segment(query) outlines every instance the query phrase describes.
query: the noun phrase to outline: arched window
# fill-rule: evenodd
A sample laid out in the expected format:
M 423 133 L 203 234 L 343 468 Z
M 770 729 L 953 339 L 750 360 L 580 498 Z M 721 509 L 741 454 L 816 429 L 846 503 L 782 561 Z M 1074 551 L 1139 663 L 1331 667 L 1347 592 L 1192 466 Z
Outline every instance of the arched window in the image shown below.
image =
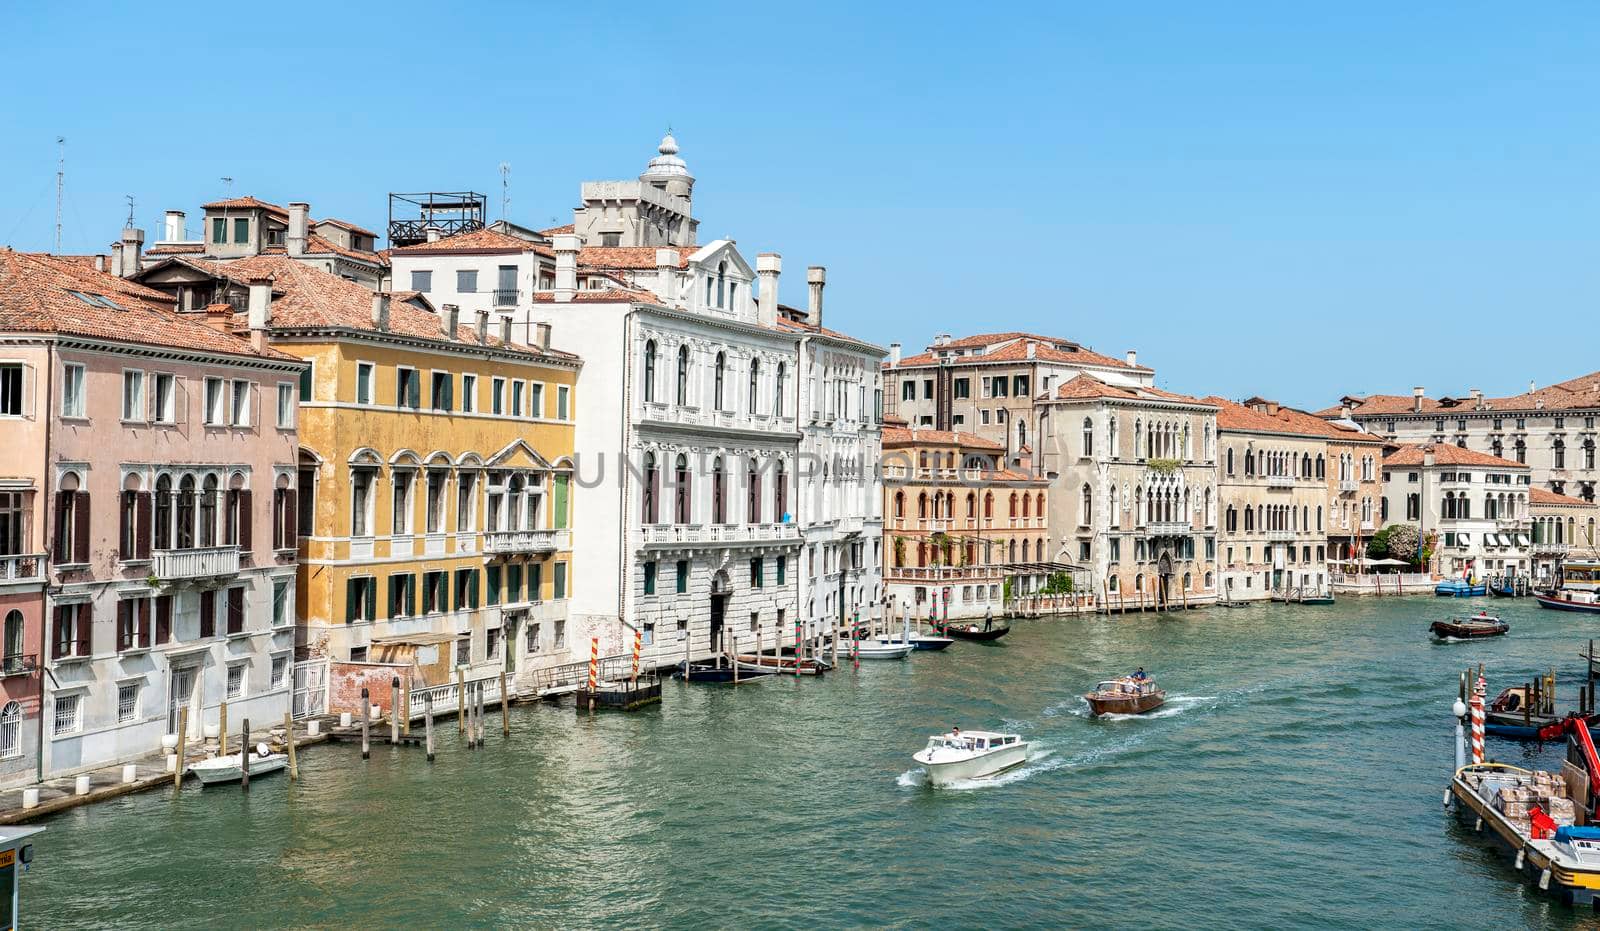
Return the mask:
M 1081 490 L 1081 513 L 1080 524 L 1084 526 L 1088 526 L 1092 524 L 1092 511 L 1093 507 L 1091 486 L 1087 483 L 1084 483 Z
M 646 453 L 644 460 L 642 491 L 642 522 L 648 524 L 658 524 L 659 509 L 658 504 L 660 481 L 658 464 L 654 453 Z
M 687 405 L 690 351 L 687 343 L 679 346 L 677 361 L 676 402 L 679 406 Z
M 992 493 L 986 493 L 984 500 L 984 517 L 988 519 L 993 519 L 993 505 L 994 497 Z
M 918 500 L 918 518 L 924 520 L 928 518 L 928 501 L 926 493 L 919 493 Z
M 725 352 L 718 351 L 715 359 L 714 380 L 714 409 L 718 411 L 725 410 L 725 391 L 726 357 Z
M 5 616 L 4 629 L 4 656 L 3 671 L 7 675 L 22 671 L 20 667 L 24 648 L 24 622 L 22 613 L 18 610 L 12 610 Z
M 753 458 L 747 466 L 747 522 L 752 524 L 761 523 L 762 507 L 760 485 L 760 474 Z
M 1022 543 L 1022 561 L 1026 563 L 1031 561 L 1031 541 L 1025 539 Z
M 1562 439 L 1558 438 L 1554 440 L 1552 448 L 1553 452 L 1553 468 L 1557 469 L 1561 469 L 1565 468 L 1565 445 Z
M 1135 458 L 1144 458 L 1145 454 L 1144 449 L 1144 438 L 1143 433 L 1142 418 L 1136 418 L 1134 433 L 1134 452 Z
M 1009 517 L 1013 519 L 1018 518 L 1019 508 L 1019 498 L 1017 493 L 1013 492 L 1010 497 Z
M 725 306 L 725 293 L 726 261 L 719 263 L 715 283 L 716 288 L 715 303 L 717 307 L 721 308 Z
M 759 358 L 752 358 L 749 373 L 748 407 L 749 413 L 754 414 L 758 413 L 758 389 L 760 373 L 760 362 Z
M 1022 498 L 1022 511 L 1021 516 L 1026 520 L 1031 514 L 1031 496 L 1024 494 Z
M 778 460 L 775 465 L 774 480 L 774 505 L 773 520 L 782 522 L 788 520 L 787 501 L 787 487 L 785 465 L 783 460 Z
M 784 411 L 784 395 L 786 375 L 786 365 L 785 361 L 779 361 L 776 368 L 773 412 L 774 416 L 782 416 Z
M 897 518 L 904 518 L 904 491 L 896 491 L 894 502 L 894 516 Z
M 1025 419 L 1020 419 L 1017 421 L 1018 451 L 1027 445 L 1027 423 Z
M 172 481 L 170 475 L 162 475 L 157 479 L 154 503 L 154 540 L 153 547 L 158 550 L 170 550 L 173 544 L 172 527 L 173 512 Z
M 655 394 L 657 347 L 654 340 L 650 340 L 645 343 L 644 356 L 644 368 L 643 379 L 644 401 L 652 402 L 656 400 Z
M 725 484 L 725 469 L 722 457 L 717 457 L 713 462 L 712 483 L 713 509 L 712 522 L 716 524 L 726 524 Z
M 1526 464 L 1526 445 L 1524 440 L 1519 437 L 1514 444 L 1514 455 L 1515 461 L 1522 464 Z
M 1082 430 L 1082 457 L 1093 457 L 1093 425 L 1092 418 L 1085 417 L 1083 421 Z
M 674 509 L 675 522 L 681 524 L 689 523 L 691 519 L 690 512 L 691 499 L 690 494 L 690 476 L 687 457 L 683 454 L 679 454 L 675 460 L 674 491 L 675 504 Z
M 9 701 L 0 712 L 0 758 L 18 757 L 21 753 L 20 737 L 22 717 L 21 705 L 16 701 Z
M 1582 449 L 1582 468 L 1587 469 L 1595 469 L 1595 442 L 1591 439 L 1585 439 Z
M 1012 539 L 1009 544 L 1008 553 L 1008 562 L 1013 563 L 1018 562 L 1018 540 Z
M 966 501 L 966 517 L 971 520 L 977 517 L 976 502 L 976 496 L 974 492 L 969 492 Z
M 177 537 L 177 549 L 191 549 L 195 547 L 196 483 L 192 475 L 185 475 L 180 482 L 176 511 Z
M 1135 577 L 1135 592 L 1144 592 L 1144 578 L 1142 573 L 1137 573 Z
M 1226 450 L 1225 457 L 1225 466 L 1226 474 L 1233 475 L 1235 471 L 1234 451 L 1231 447 Z

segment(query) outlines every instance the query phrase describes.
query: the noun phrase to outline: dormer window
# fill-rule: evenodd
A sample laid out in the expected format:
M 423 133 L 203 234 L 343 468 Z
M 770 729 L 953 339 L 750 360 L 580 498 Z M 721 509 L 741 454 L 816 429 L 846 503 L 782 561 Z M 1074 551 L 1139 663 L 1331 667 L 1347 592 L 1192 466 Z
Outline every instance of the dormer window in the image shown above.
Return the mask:
M 620 247 L 621 232 L 602 232 L 600 245 L 604 247 Z

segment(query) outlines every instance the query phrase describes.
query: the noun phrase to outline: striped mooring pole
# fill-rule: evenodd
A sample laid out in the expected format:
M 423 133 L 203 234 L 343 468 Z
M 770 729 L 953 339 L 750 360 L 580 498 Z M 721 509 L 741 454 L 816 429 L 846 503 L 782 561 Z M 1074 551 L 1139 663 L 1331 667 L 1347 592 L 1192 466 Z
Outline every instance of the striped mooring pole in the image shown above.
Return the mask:
M 632 679 L 635 684 L 638 678 L 642 645 L 642 629 L 635 629 L 635 633 L 632 657 Z M 593 658 L 590 663 L 593 664 Z
M 853 668 L 859 670 L 859 630 L 860 626 L 859 609 L 852 615 L 851 636 L 851 652 Z
M 1471 725 L 1471 759 L 1473 764 L 1482 764 L 1485 758 L 1484 748 L 1486 680 L 1480 673 L 1475 685 L 1470 705 Z
M 795 648 L 794 663 L 795 673 L 798 679 L 800 670 L 800 666 L 803 653 L 803 645 L 804 641 L 803 632 L 803 624 L 798 615 L 795 624 Z
M 944 628 L 948 629 L 948 618 L 950 594 L 948 590 L 945 590 L 942 605 L 942 624 Z
M 596 691 L 598 683 L 598 636 L 591 638 L 591 656 L 588 671 L 588 688 L 591 695 Z

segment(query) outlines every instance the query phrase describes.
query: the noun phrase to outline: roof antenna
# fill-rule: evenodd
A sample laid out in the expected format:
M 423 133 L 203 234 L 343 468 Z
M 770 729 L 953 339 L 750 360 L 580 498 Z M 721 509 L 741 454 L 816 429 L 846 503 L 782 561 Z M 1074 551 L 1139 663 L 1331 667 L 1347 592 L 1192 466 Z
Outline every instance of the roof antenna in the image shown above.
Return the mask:
M 129 211 L 127 220 L 125 226 L 128 228 L 133 228 L 135 220 L 135 197 L 131 193 L 125 196 L 129 206 Z
M 501 219 L 506 220 L 510 197 L 509 192 L 509 179 L 511 170 L 511 166 L 509 162 L 502 162 L 498 165 L 502 180 L 502 194 Z
M 55 138 L 58 146 L 58 169 L 56 177 L 56 206 L 55 229 L 55 254 L 60 255 L 62 251 L 62 215 L 64 180 L 65 136 L 59 136 Z

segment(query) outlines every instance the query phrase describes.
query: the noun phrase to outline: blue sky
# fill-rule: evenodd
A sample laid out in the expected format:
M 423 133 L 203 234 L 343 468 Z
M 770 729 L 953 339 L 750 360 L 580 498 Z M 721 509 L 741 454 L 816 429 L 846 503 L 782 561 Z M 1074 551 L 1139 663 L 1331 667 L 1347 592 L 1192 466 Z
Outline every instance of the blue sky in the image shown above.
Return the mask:
M 485 190 L 498 217 L 499 162 L 512 163 L 512 220 L 568 223 L 580 180 L 635 177 L 669 123 L 695 176 L 702 240 L 732 235 L 748 254 L 774 249 L 785 256 L 784 300 L 803 303 L 805 265 L 829 266 L 828 323 L 867 338 L 919 350 L 937 333 L 1021 328 L 1070 337 L 1112 355 L 1134 347 L 1166 388 L 1320 406 L 1349 391 L 1510 392 L 1600 369 L 1593 317 L 1600 276 L 1597 201 L 1600 7 L 1580 4 L 1084 4 L 903 7 L 881 4 L 603 5 L 283 4 L 216 7 L 10 3 L 0 53 L 12 92 L 0 124 L 0 243 L 45 250 L 53 243 L 56 135 L 68 138 L 64 250 L 103 251 L 123 222 L 128 193 L 153 240 L 166 207 L 188 210 L 231 189 L 383 228 L 388 190 Z

